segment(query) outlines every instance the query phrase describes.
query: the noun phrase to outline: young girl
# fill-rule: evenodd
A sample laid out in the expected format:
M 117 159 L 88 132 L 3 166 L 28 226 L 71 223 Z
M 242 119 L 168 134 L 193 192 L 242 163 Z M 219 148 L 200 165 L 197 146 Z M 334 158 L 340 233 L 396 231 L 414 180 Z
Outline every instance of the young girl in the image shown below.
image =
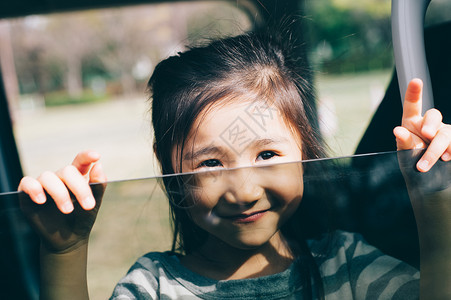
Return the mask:
M 149 82 L 152 99 L 152 119 L 155 136 L 154 150 L 163 174 L 189 173 L 191 177 L 165 177 L 165 187 L 170 201 L 174 227 L 173 251 L 162 253 L 153 252 L 141 257 L 115 288 L 111 299 L 319 299 L 384 299 L 417 297 L 419 273 L 413 268 L 382 253 L 364 242 L 358 235 L 342 232 L 335 232 L 329 240 L 307 241 L 304 237 L 296 213 L 303 196 L 302 169 L 299 164 L 280 164 L 324 157 L 319 139 L 312 128 L 308 104 L 313 96 L 306 69 L 292 53 L 294 45 L 288 37 L 251 33 L 216 41 L 205 47 L 193 48 L 161 62 L 156 68 Z M 86 151 L 78 154 L 72 164 L 54 173 L 46 172 L 36 179 L 24 177 L 19 187 L 37 204 L 46 204 L 45 189 L 58 208 L 37 209 L 31 218 L 41 237 L 41 295 L 43 299 L 87 299 L 86 262 L 88 239 L 101 200 L 101 191 L 95 198 L 88 184 L 106 181 L 96 152 Z M 406 94 L 402 124 L 394 130 L 399 149 L 428 148 L 417 164 L 418 171 L 426 172 L 439 159 L 451 160 L 451 127 L 442 123 L 440 112 L 431 110 L 421 117 L 422 82 L 416 79 L 410 83 Z M 329 247 L 326 255 L 318 254 L 325 245 Z M 75 195 L 77 202 L 72 204 L 68 191 Z M 241 168 L 261 165 L 268 166 L 261 168 Z

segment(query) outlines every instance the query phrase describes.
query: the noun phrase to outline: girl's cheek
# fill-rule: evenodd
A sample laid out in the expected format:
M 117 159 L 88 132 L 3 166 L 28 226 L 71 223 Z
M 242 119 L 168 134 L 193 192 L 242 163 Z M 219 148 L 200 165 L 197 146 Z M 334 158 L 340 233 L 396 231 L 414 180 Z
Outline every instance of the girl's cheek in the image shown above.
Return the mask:
M 302 200 L 302 195 L 298 195 L 297 197 L 293 198 L 287 203 L 284 211 L 282 215 L 280 216 L 282 223 L 285 223 L 295 212 L 298 208 Z
M 302 198 L 303 193 L 304 189 L 303 178 L 303 169 L 301 163 L 289 163 L 287 164 L 282 164 L 262 169 L 261 176 L 262 181 L 266 189 L 277 195 L 280 200 L 286 203 L 290 203 L 294 199 Z
M 295 186 L 288 186 L 285 190 L 277 192 L 275 192 L 272 198 L 272 202 L 276 205 L 281 207 L 285 210 L 296 209 L 302 200 L 303 194 L 303 190 L 302 186 L 297 185 Z
M 209 231 L 220 223 L 220 218 L 216 215 L 214 207 L 217 202 L 209 198 L 204 194 L 202 198 L 196 199 L 196 204 L 189 209 L 189 213 L 193 222 L 199 226 L 199 227 L 205 229 L 203 230 Z
M 206 213 L 210 211 L 215 207 L 218 202 L 220 197 L 220 193 L 218 193 L 218 190 L 210 186 L 204 186 L 200 187 L 197 187 L 195 191 L 192 195 L 193 199 L 193 205 L 192 207 L 194 211 L 192 212 L 202 212 L 202 211 Z
M 205 210 L 200 208 L 198 209 L 193 209 L 191 213 L 191 218 L 195 224 L 209 232 L 208 228 L 212 228 L 218 225 L 221 221 L 219 217 L 211 210 Z

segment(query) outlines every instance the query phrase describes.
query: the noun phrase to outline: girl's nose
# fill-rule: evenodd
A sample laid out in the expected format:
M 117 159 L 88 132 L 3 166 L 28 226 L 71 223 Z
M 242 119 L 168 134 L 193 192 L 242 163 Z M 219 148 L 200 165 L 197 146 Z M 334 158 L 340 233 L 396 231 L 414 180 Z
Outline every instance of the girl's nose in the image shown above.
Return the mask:
M 264 189 L 258 181 L 258 176 L 256 176 L 255 171 L 251 169 L 245 169 L 241 170 L 237 170 L 230 175 L 228 182 L 228 187 L 224 195 L 225 200 L 231 203 L 246 205 L 257 201 L 263 197 L 264 193 Z

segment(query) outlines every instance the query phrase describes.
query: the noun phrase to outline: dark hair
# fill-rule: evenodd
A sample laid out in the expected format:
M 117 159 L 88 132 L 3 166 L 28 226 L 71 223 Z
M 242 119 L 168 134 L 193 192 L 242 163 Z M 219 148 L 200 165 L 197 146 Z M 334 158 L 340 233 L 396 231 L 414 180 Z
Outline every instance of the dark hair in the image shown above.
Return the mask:
M 312 125 L 310 105 L 315 100 L 311 83 L 307 79 L 311 77 L 305 61 L 300 60 L 293 50 L 298 46 L 290 31 L 284 34 L 250 33 L 215 41 L 206 46 L 191 48 L 187 51 L 168 58 L 157 65 L 148 85 L 152 100 L 152 119 L 155 136 L 154 151 L 160 163 L 163 175 L 182 171 L 181 165 L 174 170 L 172 153 L 175 148 L 177 155 L 177 161 L 181 160 L 184 145 L 196 119 L 203 110 L 219 100 L 257 99 L 267 101 L 276 106 L 289 124 L 300 135 L 304 160 L 323 157 L 322 144 Z M 164 177 L 165 188 L 170 199 L 174 231 L 173 250 L 191 253 L 205 241 L 207 233 L 192 222 L 183 205 L 183 179 L 177 181 L 175 177 Z M 295 224 L 288 223 L 281 231 L 290 238 L 301 239 L 301 248 L 310 254 L 309 266 L 314 263 L 305 241 L 298 235 Z M 307 275 L 306 283 L 311 284 L 311 275 Z M 317 266 L 313 272 L 319 277 Z

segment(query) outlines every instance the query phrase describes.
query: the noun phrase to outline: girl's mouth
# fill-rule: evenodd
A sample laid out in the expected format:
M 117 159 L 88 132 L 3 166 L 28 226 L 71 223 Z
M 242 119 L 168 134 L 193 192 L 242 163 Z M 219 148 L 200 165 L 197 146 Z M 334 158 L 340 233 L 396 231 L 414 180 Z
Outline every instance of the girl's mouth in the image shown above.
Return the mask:
M 263 217 L 269 210 L 268 208 L 268 210 L 264 210 L 248 213 L 244 214 L 240 214 L 229 216 L 227 216 L 223 217 L 223 218 L 231 220 L 232 222 L 239 223 L 249 223 L 254 222 Z

